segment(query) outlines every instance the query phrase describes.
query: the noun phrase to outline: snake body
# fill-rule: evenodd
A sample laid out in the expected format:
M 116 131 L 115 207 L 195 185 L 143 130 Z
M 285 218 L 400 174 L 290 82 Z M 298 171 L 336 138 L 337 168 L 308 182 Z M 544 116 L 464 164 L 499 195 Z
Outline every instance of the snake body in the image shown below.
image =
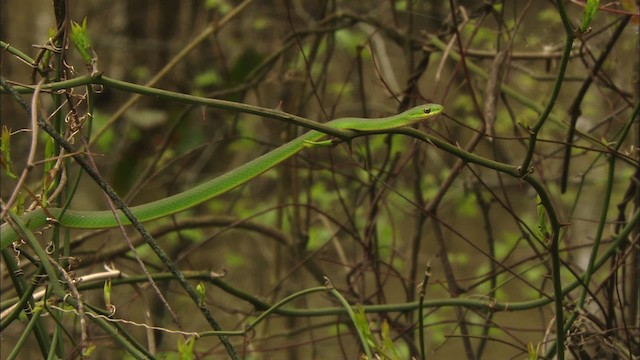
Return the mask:
M 271 151 L 246 163 L 235 169 L 183 192 L 151 202 L 129 208 L 139 221 L 146 222 L 174 214 L 193 207 L 241 185 L 267 171 L 315 142 L 319 142 L 327 136 L 323 132 L 312 130 Z M 20 217 L 31 231 L 45 226 L 53 219 L 62 226 L 69 228 L 90 229 L 111 228 L 118 227 L 118 223 L 111 210 L 99 211 L 63 210 L 59 208 L 49 207 L 45 209 L 39 208 Z M 427 119 L 440 114 L 444 108 L 436 103 L 418 106 L 393 116 L 378 118 L 356 118 L 350 117 L 331 120 L 327 125 L 343 130 L 349 130 L 366 133 L 371 132 L 379 132 L 410 125 Z M 13 242 L 19 239 L 19 235 L 11 225 L 5 222 L 0 229 L 0 249 L 3 249 Z M 124 224 L 130 224 L 129 219 L 118 209 L 119 220 Z

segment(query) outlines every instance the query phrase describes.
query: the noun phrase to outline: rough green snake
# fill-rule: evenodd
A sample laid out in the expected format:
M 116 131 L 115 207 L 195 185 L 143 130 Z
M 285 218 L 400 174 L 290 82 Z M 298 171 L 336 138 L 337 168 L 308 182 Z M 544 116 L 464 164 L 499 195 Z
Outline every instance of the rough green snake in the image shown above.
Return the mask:
M 174 214 L 193 207 L 243 184 L 258 176 L 294 155 L 311 144 L 319 142 L 326 136 L 323 132 L 312 130 L 269 152 L 246 163 L 231 171 L 183 192 L 156 201 L 129 208 L 142 223 Z M 39 208 L 20 217 L 30 230 L 38 229 L 50 223 L 53 219 L 62 226 L 69 228 L 98 229 L 118 227 L 118 223 L 111 210 L 99 211 L 66 210 L 63 214 L 62 209 L 49 207 L 45 209 Z M 443 106 L 436 104 L 428 104 L 419 106 L 393 116 L 378 118 L 356 118 L 350 117 L 331 120 L 327 125 L 343 130 L 350 130 L 364 133 L 373 132 L 379 132 L 406 126 L 422 121 L 440 114 L 443 110 Z M 0 249 L 4 249 L 13 242 L 19 239 L 19 234 L 10 224 L 4 223 L 0 229 Z M 118 210 L 120 221 L 125 225 L 131 222 Z

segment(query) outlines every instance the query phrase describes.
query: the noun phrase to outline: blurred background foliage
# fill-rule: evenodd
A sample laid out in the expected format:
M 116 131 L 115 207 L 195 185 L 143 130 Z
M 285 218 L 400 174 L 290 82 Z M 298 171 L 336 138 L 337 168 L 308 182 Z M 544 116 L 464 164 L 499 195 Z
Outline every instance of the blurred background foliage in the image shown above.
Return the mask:
M 638 103 L 638 8 L 635 3 L 602 1 L 588 32 L 576 34 L 566 72 L 559 68 L 566 34 L 554 1 L 246 1 L 214 0 L 152 1 L 67 1 L 69 20 L 86 20 L 99 71 L 112 78 L 144 85 L 162 73 L 152 87 L 281 110 L 321 122 L 344 116 L 373 117 L 392 115 L 421 102 L 443 103 L 446 113 L 419 129 L 481 157 L 517 167 L 529 151 L 531 127 L 537 122 L 560 74 L 562 87 L 550 118 L 538 134 L 530 169 L 548 194 L 561 222 L 560 247 L 564 286 L 586 270 L 599 226 L 605 224 L 602 249 L 612 241 L 638 207 L 638 120 L 631 117 Z M 299 315 L 273 314 L 244 336 L 230 337 L 237 352 L 247 359 L 358 358 L 362 352 L 354 328 L 368 328 L 379 357 L 403 359 L 422 356 L 418 327 L 422 326 L 427 359 L 481 359 L 543 358 L 555 337 L 553 302 L 507 311 L 447 305 L 447 299 L 460 298 L 481 304 L 526 302 L 553 295 L 545 212 L 541 212 L 532 186 L 489 166 L 469 165 L 465 158 L 399 134 L 359 137 L 350 144 L 309 149 L 242 187 L 171 218 L 148 224 L 151 231 L 165 230 L 157 240 L 183 271 L 225 273 L 218 282 L 271 304 L 305 289 L 323 285 L 325 275 L 351 305 L 387 305 L 384 311 L 362 313 L 357 327 L 344 315 L 312 313 L 314 309 L 339 306 L 334 297 L 319 293 L 300 297 L 286 306 L 302 310 Z M 307 131 L 297 126 L 242 113 L 143 97 L 125 106 L 136 94 L 103 86 L 97 89 L 89 148 L 103 177 L 133 205 L 144 203 L 184 190 L 232 169 Z M 638 239 L 636 230 L 606 265 L 593 273 L 590 283 L 564 295 L 569 315 L 581 290 L 588 289 L 589 303 L 566 334 L 568 357 L 629 359 L 638 354 Z M 113 286 L 114 317 L 161 328 L 198 332 L 210 330 L 180 286 L 168 278 L 157 283 L 180 322 L 176 323 L 145 280 Z M 1 1 L 0 40 L 34 58 L 57 24 L 50 1 Z M 101 272 L 105 263 L 131 276 L 143 274 L 117 230 L 97 234 L 74 231 L 69 234 L 76 277 Z M 200 337 L 192 344 L 179 334 L 122 323 L 122 331 L 160 357 L 224 358 L 228 355 L 215 337 Z M 225 330 L 242 330 L 264 309 L 204 277 L 205 301 Z M 0 97 L 2 126 L 11 129 L 11 158 L 14 171 L 21 172 L 29 148 L 28 117 L 5 93 Z M 2 77 L 18 84 L 34 84 L 41 76 L 5 49 L 1 59 Z M 86 175 L 73 196 L 73 209 L 106 209 L 103 194 Z M 127 357 L 109 335 L 89 324 L 94 358 Z M 67 331 L 56 350 L 59 356 L 78 357 L 77 317 L 64 313 L 59 321 Z M 6 358 L 25 327 L 23 319 L 2 330 L 1 358 Z M 166 272 L 166 268 L 132 231 L 139 254 L 152 274 Z M 625 124 L 635 121 L 615 156 L 615 182 L 606 181 L 611 150 Z M 68 74 L 83 76 L 88 72 L 76 51 L 68 47 Z M 571 116 L 577 118 L 565 188 L 562 180 Z M 2 304 L 5 311 L 17 295 L 2 266 Z M 585 8 L 581 1 L 565 1 L 569 18 L 577 28 Z M 428 269 L 425 300 L 432 301 L 420 320 L 415 304 Z M 9 198 L 17 182 L 2 168 L 2 200 Z M 83 289 L 85 302 L 104 309 L 101 290 Z M 37 189 L 44 175 L 41 161 L 29 177 L 28 188 Z M 41 112 L 48 117 L 57 112 L 53 97 L 42 96 Z M 43 356 L 37 345 L 23 348 L 20 357 Z M 78 111 L 87 116 L 81 88 L 76 89 Z M 74 180 L 79 168 L 69 159 L 66 174 Z M 23 271 L 31 277 L 37 268 L 22 258 Z M 572 108 L 588 81 L 584 97 Z M 602 55 L 602 67 L 591 72 Z M 63 103 L 58 112 L 70 111 Z

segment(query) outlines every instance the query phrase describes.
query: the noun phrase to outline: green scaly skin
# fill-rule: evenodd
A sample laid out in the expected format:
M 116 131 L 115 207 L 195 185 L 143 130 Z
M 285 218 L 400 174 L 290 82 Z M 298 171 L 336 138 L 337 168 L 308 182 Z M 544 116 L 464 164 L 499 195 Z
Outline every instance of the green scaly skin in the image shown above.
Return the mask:
M 156 201 L 129 208 L 140 222 L 146 222 L 174 214 L 193 207 L 233 189 L 247 182 L 279 164 L 315 142 L 321 141 L 327 135 L 318 131 L 312 130 L 289 142 L 231 171 L 188 190 Z M 25 214 L 21 218 L 30 230 L 38 229 L 50 223 L 52 218 L 62 226 L 69 228 L 96 229 L 119 227 L 111 210 L 101 211 L 90 211 L 66 210 L 62 216 L 62 209 L 48 207 L 46 211 L 40 208 Z M 326 124 L 338 129 L 362 132 L 378 132 L 406 126 L 434 117 L 443 111 L 443 106 L 436 104 L 427 104 L 416 107 L 394 116 L 370 119 L 360 118 L 341 118 L 330 121 Z M 0 227 L 0 249 L 4 249 L 13 242 L 19 239 L 19 235 L 12 226 L 6 223 Z M 131 221 L 119 210 L 118 215 L 121 223 L 127 225 Z

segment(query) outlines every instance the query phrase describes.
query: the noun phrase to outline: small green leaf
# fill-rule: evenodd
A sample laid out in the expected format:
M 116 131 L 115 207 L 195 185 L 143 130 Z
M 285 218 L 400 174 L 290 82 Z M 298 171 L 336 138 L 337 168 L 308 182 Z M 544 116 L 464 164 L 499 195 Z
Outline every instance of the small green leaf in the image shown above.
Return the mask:
M 221 78 L 215 70 L 209 70 L 199 74 L 195 77 L 194 82 L 197 87 L 205 87 L 217 85 L 221 83 Z
M 549 234 L 549 229 L 547 224 L 546 213 L 546 209 L 542 203 L 539 194 L 536 198 L 537 203 L 536 208 L 537 206 L 538 224 L 538 228 L 540 239 L 543 241 L 548 238 Z
M 598 0 L 587 0 L 583 16 L 581 28 L 581 32 L 584 33 L 588 31 L 591 23 L 598 9 L 600 1 Z
M 538 358 L 538 353 L 540 349 L 540 344 L 539 342 L 535 348 L 534 348 L 533 344 L 530 341 L 527 345 L 527 349 L 529 357 L 527 358 L 530 360 L 537 360 Z
M 12 165 L 10 153 L 10 143 L 11 131 L 5 126 L 2 127 L 2 132 L 0 144 L 0 163 L 2 167 L 10 178 L 17 178 L 17 176 L 12 169 Z
M 206 288 L 203 282 L 200 282 L 196 287 L 196 292 L 198 295 L 198 301 L 200 306 L 202 306 L 204 303 Z
M 359 304 L 353 309 L 354 315 L 354 324 L 360 331 L 363 334 L 368 345 L 375 348 L 377 347 L 376 341 L 370 329 L 368 320 L 367 320 L 365 312 L 363 307 Z
M 52 171 L 56 163 L 54 159 L 57 154 L 57 146 L 54 139 L 51 137 L 47 137 L 45 141 L 45 159 L 52 159 L 43 163 L 43 183 L 42 185 L 45 192 L 43 195 L 43 202 L 48 201 L 49 192 L 53 191 L 57 185 L 57 182 L 54 175 L 55 172 Z
M 89 357 L 96 348 L 96 345 L 91 345 L 89 346 L 83 350 L 83 357 Z
M 111 279 L 109 279 L 105 281 L 103 289 L 103 296 L 105 303 L 106 306 L 109 310 L 112 306 L 111 298 L 112 290 L 112 286 Z
M 52 157 L 56 156 L 56 149 L 55 140 L 51 137 L 47 137 L 46 139 L 45 150 L 45 158 L 48 159 L 52 158 Z M 43 170 L 45 174 L 52 170 L 55 164 L 55 161 L 46 161 L 43 165 Z
M 13 207 L 13 209 L 16 213 L 21 214 L 25 212 L 24 205 L 24 197 L 21 191 L 18 195 Z
M 355 31 L 351 29 L 343 29 L 335 32 L 335 37 L 337 45 L 349 52 L 350 55 L 355 56 L 359 48 L 361 48 L 363 44 L 366 44 L 368 39 L 366 37 L 363 33 L 359 31 Z M 365 51 L 361 53 L 364 56 L 368 56 L 368 52 Z
M 600 6 L 600 0 L 587 0 L 587 4 L 584 9 L 584 15 L 582 15 L 582 25 L 579 30 L 583 33 L 588 31 L 594 16 L 596 15 L 596 11 L 598 11 L 598 6 Z
M 402 359 L 401 355 L 393 342 L 392 336 L 389 333 L 389 324 L 385 319 L 382 324 L 381 334 L 383 346 L 382 351 L 386 358 L 388 358 L 391 360 L 398 360 Z
M 44 53 L 41 63 L 44 66 L 45 70 L 49 68 L 49 62 L 52 57 L 54 53 L 50 50 L 46 50 Z M 48 30 L 49 42 L 51 42 L 56 35 L 58 30 L 52 27 Z
M 520 120 L 516 121 L 517 125 L 527 132 L 530 133 L 531 133 L 532 130 L 529 124 L 524 121 Z
M 205 3 L 205 7 L 206 9 L 215 10 L 222 14 L 226 14 L 232 10 L 233 9 L 232 5 L 230 5 L 228 1 L 224 0 L 207 0 Z
M 225 261 L 229 267 L 240 267 L 246 264 L 246 258 L 240 254 L 236 253 L 233 253 L 229 252 L 224 255 Z
M 91 42 L 87 30 L 87 23 L 85 18 L 81 24 L 72 21 L 70 37 L 79 53 L 85 62 L 85 63 L 90 64 L 94 63 L 95 60 L 93 55 L 93 51 L 91 47 Z
M 195 337 L 192 336 L 185 341 L 184 341 L 181 336 L 178 340 L 178 347 L 179 359 L 182 360 L 191 360 L 195 359 L 193 350 L 194 349 L 195 341 Z

